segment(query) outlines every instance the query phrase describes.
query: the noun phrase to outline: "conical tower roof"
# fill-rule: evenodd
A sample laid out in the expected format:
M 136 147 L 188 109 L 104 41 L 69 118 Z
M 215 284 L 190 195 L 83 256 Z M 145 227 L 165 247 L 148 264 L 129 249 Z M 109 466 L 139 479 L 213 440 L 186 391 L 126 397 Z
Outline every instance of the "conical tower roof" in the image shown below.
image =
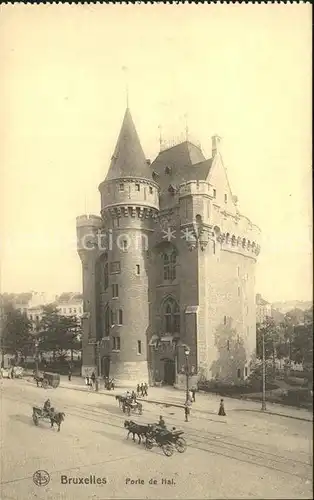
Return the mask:
M 136 129 L 131 116 L 130 110 L 127 107 L 124 117 L 121 129 L 115 149 L 106 178 L 106 181 L 125 177 L 138 177 L 152 179 L 151 167 L 147 163 Z

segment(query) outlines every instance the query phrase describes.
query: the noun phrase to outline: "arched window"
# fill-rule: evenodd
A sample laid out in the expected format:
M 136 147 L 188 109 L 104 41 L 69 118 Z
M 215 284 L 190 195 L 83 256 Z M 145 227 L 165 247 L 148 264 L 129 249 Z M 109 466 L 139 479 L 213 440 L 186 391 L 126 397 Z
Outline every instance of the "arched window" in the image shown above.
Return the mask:
M 180 309 L 176 301 L 172 298 L 168 298 L 165 302 L 163 306 L 164 320 L 164 325 L 165 333 L 170 333 L 172 334 L 180 332 Z
M 176 277 L 176 252 L 173 251 L 172 253 L 165 253 L 163 256 L 164 279 L 164 280 L 168 281 L 172 281 L 177 278 Z

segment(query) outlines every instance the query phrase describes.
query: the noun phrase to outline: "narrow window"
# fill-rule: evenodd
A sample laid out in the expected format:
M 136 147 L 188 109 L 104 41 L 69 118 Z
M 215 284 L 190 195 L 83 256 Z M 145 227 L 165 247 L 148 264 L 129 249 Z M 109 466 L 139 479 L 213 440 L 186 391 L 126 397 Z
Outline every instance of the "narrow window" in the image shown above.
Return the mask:
M 114 298 L 118 298 L 119 294 L 118 292 L 119 292 L 118 288 L 118 284 L 113 284 L 112 287 L 112 297 Z
M 224 325 L 228 324 L 227 323 L 227 318 L 228 317 L 224 316 Z
M 123 240 L 122 244 L 123 246 L 123 251 L 126 251 L 128 247 L 128 241 L 127 240 Z
M 141 341 L 139 341 L 137 342 L 138 346 L 138 354 L 141 354 L 142 352 L 142 345 Z
M 216 189 L 213 189 L 213 197 L 216 198 Z
M 230 348 L 230 342 L 231 341 L 227 340 L 227 349 L 229 352 Z
M 136 265 L 136 274 L 139 275 L 140 275 L 140 265 Z
M 122 183 L 120 184 L 119 185 L 119 191 L 124 191 L 124 184 Z
M 245 377 L 249 376 L 248 375 L 248 369 L 249 368 L 245 367 Z
M 117 338 L 113 337 L 113 350 L 116 350 L 116 339 Z
M 118 314 L 118 324 L 121 325 L 123 324 L 123 313 L 122 309 L 119 309 Z
M 149 189 L 149 193 L 152 194 L 153 194 L 153 189 L 150 185 Z
M 237 377 L 240 378 L 241 378 L 241 369 L 238 369 L 237 372 Z
M 116 350 L 120 351 L 120 347 L 121 345 L 120 341 L 120 337 L 116 337 Z
M 140 191 L 140 184 L 135 184 L 135 187 L 136 191 Z
M 225 193 L 224 198 L 225 203 L 227 203 L 228 199 L 227 193 L 226 195 Z
M 75 307 L 73 310 L 73 311 L 75 315 L 77 311 Z
M 69 311 L 70 314 L 72 314 L 72 308 L 70 308 Z
M 238 287 L 238 296 L 240 296 L 240 287 Z
M 238 265 L 237 270 L 237 274 L 239 278 L 240 275 L 240 269 Z
M 216 243 L 217 242 L 213 241 L 213 253 L 215 256 L 216 252 Z

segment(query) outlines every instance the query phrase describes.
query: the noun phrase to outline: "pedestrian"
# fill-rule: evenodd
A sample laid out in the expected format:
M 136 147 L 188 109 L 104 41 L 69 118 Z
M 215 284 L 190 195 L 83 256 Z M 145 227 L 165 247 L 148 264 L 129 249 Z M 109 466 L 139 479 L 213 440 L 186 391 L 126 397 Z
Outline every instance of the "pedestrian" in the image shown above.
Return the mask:
M 144 385 L 142 382 L 140 387 L 141 391 L 141 396 L 144 397 Z
M 15 378 L 14 377 L 14 367 L 12 367 L 11 372 L 11 379 Z
M 141 395 L 140 394 L 140 385 L 138 382 L 137 387 L 137 396 Z
M 72 373 L 71 368 L 69 368 L 68 375 L 68 380 L 71 381 Z
M 90 384 L 89 378 L 89 375 L 87 374 L 86 373 L 85 379 L 85 383 L 87 387 L 88 389 Z
M 131 398 L 135 403 L 136 401 L 136 394 L 134 390 L 132 390 L 131 397 Z
M 148 386 L 146 382 L 144 385 L 144 396 L 148 396 Z
M 195 402 L 195 399 L 196 389 L 194 388 L 191 389 L 192 397 L 192 401 Z
M 92 387 L 94 387 L 96 381 L 96 377 L 94 372 L 93 370 L 91 377 Z
M 190 414 L 190 407 L 191 403 L 187 400 L 185 403 L 184 407 L 185 415 L 185 422 L 188 422 L 189 421 L 188 418 Z
M 224 400 L 222 399 L 221 398 L 220 402 L 218 415 L 221 416 L 226 416 L 226 415 L 224 407 Z

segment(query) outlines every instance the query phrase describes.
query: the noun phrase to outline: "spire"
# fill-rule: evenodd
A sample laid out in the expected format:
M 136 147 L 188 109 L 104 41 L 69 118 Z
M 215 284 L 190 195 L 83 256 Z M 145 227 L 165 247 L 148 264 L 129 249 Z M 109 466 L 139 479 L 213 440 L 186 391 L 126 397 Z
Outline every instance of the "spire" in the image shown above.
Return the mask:
M 123 177 L 129 177 L 133 176 L 151 179 L 151 170 L 147 163 L 142 147 L 131 116 L 130 110 L 127 107 L 124 117 L 120 133 L 118 139 L 106 178 L 108 180 L 117 179 Z

